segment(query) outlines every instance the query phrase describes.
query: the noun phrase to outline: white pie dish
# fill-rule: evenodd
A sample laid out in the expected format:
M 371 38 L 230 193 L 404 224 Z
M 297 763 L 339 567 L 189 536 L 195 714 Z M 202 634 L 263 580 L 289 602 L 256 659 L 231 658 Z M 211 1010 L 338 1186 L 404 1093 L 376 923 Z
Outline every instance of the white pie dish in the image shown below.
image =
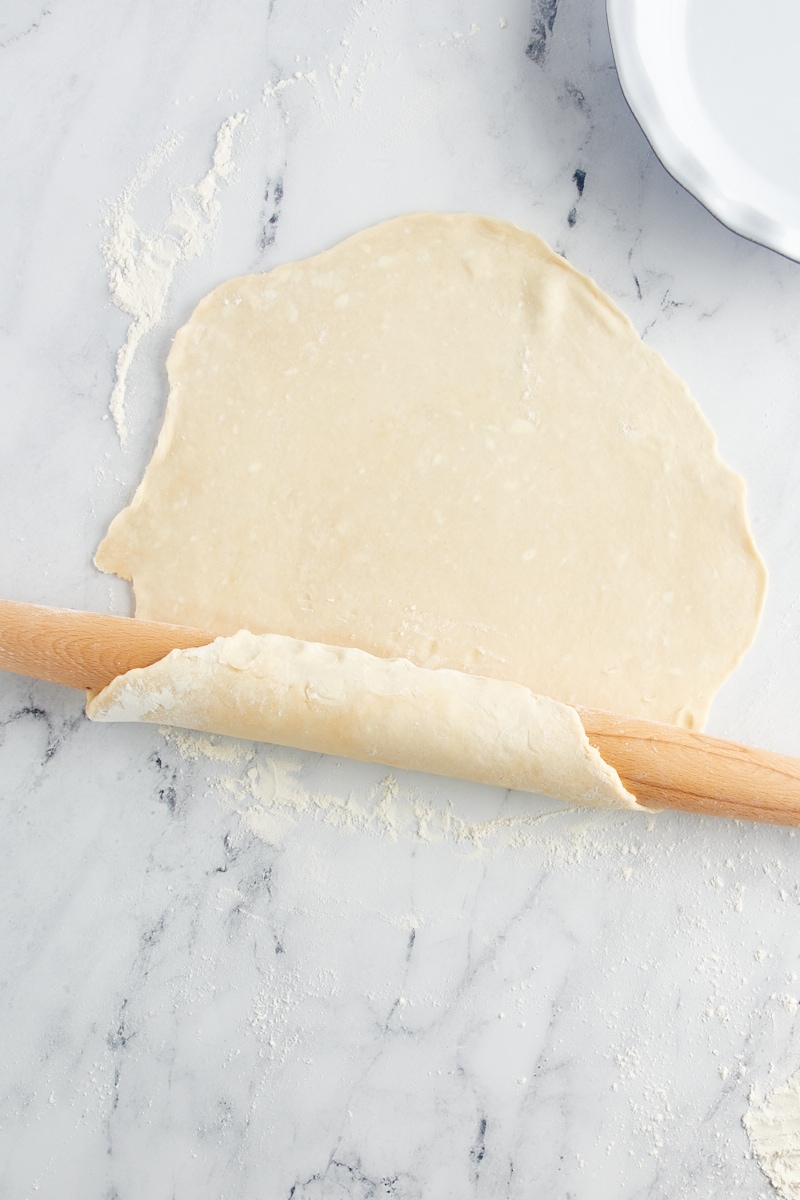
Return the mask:
M 797 54 L 800 47 L 800 5 L 794 0 L 764 0 L 756 7 L 747 0 L 607 0 L 607 17 L 618 74 L 625 97 L 660 160 L 671 174 L 728 227 L 795 260 L 800 260 L 800 92 L 797 82 Z

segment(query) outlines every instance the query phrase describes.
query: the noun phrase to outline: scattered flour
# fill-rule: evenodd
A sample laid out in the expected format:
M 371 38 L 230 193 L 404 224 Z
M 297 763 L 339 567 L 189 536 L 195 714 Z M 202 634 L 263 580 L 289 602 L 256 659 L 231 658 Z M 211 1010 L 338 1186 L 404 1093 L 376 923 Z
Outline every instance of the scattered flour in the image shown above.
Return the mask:
M 126 339 L 117 356 L 115 382 L 110 401 L 110 408 L 123 448 L 128 436 L 125 406 L 127 379 L 132 362 L 143 339 L 160 322 L 177 264 L 200 256 L 218 222 L 221 207 L 217 195 L 220 183 L 229 180 L 234 169 L 233 149 L 236 131 L 246 120 L 246 113 L 236 113 L 227 118 L 218 129 L 211 167 L 199 182 L 182 188 L 173 196 L 170 215 L 163 231 L 147 234 L 132 215 L 136 199 L 157 168 L 173 154 L 182 139 L 177 134 L 166 140 L 145 159 L 131 182 L 111 206 L 106 221 L 109 231 L 101 247 L 108 275 L 110 292 L 114 304 L 133 318 Z
M 315 90 L 317 81 L 316 71 L 304 72 L 298 71 L 293 74 L 283 78 L 278 79 L 274 84 L 265 84 L 262 94 L 262 99 L 264 103 L 279 96 L 284 90 L 299 81 L 305 82 L 311 85 Z
M 576 866 L 588 857 L 620 852 L 619 835 L 627 814 L 579 810 L 559 801 L 534 799 L 523 793 L 507 792 L 440 778 L 423 791 L 401 782 L 391 773 L 365 779 L 363 789 L 339 793 L 321 790 L 315 784 L 313 767 L 320 756 L 278 747 L 161 726 L 160 732 L 187 762 L 205 761 L 207 771 L 206 785 L 224 806 L 239 813 L 247 830 L 274 846 L 283 844 L 302 819 L 312 818 L 340 830 L 359 831 L 393 841 L 404 839 L 428 843 L 448 843 L 470 852 L 480 851 L 521 850 L 534 844 L 545 850 L 553 863 Z M 641 815 L 636 813 L 637 831 L 643 832 Z M 372 774 L 386 770 L 373 765 Z
M 788 1200 L 800 1200 L 800 1071 L 789 1080 L 762 1100 L 755 1091 L 751 1095 L 751 1106 L 743 1119 L 754 1153 L 762 1169 L 779 1193 Z

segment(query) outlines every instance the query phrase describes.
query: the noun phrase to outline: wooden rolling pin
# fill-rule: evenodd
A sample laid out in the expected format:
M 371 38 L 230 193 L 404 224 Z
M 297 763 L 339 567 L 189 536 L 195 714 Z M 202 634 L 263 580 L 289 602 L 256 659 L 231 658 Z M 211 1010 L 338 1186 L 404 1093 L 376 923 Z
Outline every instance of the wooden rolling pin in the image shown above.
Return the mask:
M 800 760 L 666 725 L 579 707 L 579 715 L 591 743 L 618 773 L 625 787 L 644 805 L 800 827 Z M 116 676 L 133 668 L 151 665 L 175 648 L 183 649 L 208 644 L 216 635 L 207 631 L 146 621 L 49 608 L 0 600 L 0 669 L 74 687 L 100 690 Z

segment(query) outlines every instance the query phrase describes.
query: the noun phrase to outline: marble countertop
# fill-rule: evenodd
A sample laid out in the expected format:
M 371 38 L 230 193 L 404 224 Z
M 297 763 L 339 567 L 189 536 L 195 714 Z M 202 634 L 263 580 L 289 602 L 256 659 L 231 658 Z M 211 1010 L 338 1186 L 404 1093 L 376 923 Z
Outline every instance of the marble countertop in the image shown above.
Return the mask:
M 272 1200 L 773 1196 L 741 1126 L 752 1095 L 769 1091 L 800 1069 L 800 840 L 793 831 L 666 813 L 656 817 L 582 811 L 551 801 L 307 755 L 132 726 L 92 726 L 75 691 L 0 674 L 0 787 L 3 827 L 0 957 L 0 1195 L 11 1197 L 268 1197 Z M 420 6 L 389 0 L 175 0 L 171 3 L 7 0 L 0 14 L 0 92 L 5 184 L 0 201 L 0 495 L 0 596 L 126 614 L 132 605 L 127 586 L 96 571 L 91 557 L 112 516 L 129 499 L 152 449 L 166 398 L 164 363 L 171 337 L 204 293 L 223 279 L 308 255 L 381 218 L 422 209 L 488 212 L 536 231 L 606 289 L 688 383 L 718 432 L 721 454 L 746 478 L 753 531 L 770 570 L 770 594 L 756 645 L 714 702 L 710 732 L 800 756 L 800 471 L 800 266 L 728 232 L 662 169 L 621 96 L 600 0 L 435 0 Z M 221 172 L 196 254 L 175 254 L 162 309 L 143 330 L 125 381 L 123 448 L 109 405 L 131 317 L 112 302 L 106 241 L 122 213 L 134 243 L 156 246 L 178 199 L 208 175 L 220 129 L 237 113 L 229 171 Z

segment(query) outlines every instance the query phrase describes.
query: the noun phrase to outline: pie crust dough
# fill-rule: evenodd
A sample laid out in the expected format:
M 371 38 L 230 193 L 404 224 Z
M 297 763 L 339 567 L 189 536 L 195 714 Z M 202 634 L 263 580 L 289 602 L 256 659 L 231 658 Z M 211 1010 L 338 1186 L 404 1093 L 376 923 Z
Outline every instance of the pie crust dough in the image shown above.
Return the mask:
M 170 402 L 155 453 L 131 505 L 116 518 L 96 557 L 99 567 L 134 580 L 137 616 L 232 633 L 246 627 L 514 681 L 566 701 L 699 728 L 713 694 L 754 637 L 766 579 L 747 526 L 741 480 L 718 459 L 713 432 L 685 387 L 606 296 L 535 236 L 506 223 L 473 216 L 424 214 L 388 221 L 304 262 L 228 282 L 209 294 L 176 337 L 168 362 Z
M 414 664 L 522 685 L 522 692 L 699 729 L 715 692 L 755 636 L 766 576 L 748 528 L 742 481 L 719 458 L 712 430 L 686 388 L 605 294 L 535 236 L 504 222 L 468 215 L 419 214 L 388 221 L 304 262 L 233 280 L 206 296 L 175 340 L 167 365 L 170 389 L 165 421 L 151 462 L 130 505 L 116 517 L 96 556 L 99 567 L 133 581 L 138 617 L 206 628 L 221 635 L 270 633 Z M 225 651 L 212 672 L 209 652 L 186 652 L 156 670 L 217 681 L 224 664 L 225 697 L 234 677 Z M 342 718 L 322 738 L 331 752 L 373 757 Z M 391 733 L 391 762 L 419 763 L 413 722 L 406 757 Z M 439 767 L 420 750 L 428 769 L 462 774 L 449 750 Z M 245 705 L 222 703 L 249 730 Z M 237 686 L 250 676 L 236 667 Z

